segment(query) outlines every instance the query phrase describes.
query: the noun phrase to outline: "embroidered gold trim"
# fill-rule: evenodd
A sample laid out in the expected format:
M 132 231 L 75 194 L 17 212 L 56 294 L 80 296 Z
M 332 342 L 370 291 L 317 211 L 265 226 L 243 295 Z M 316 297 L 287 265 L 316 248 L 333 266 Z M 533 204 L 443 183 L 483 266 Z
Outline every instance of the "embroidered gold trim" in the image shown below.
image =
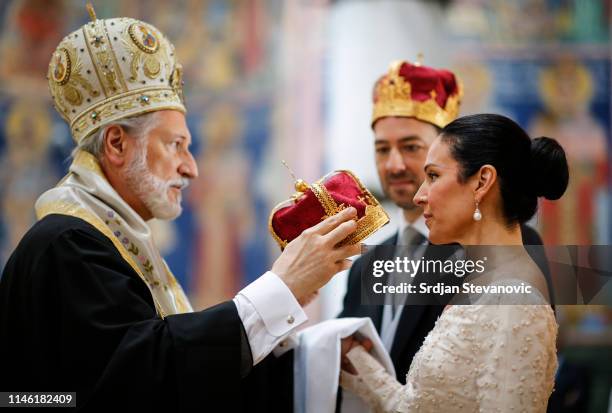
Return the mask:
M 122 257 L 146 284 L 148 285 L 147 279 L 142 272 L 136 263 L 122 244 L 113 234 L 111 230 L 94 214 L 76 205 L 60 201 L 56 201 L 44 205 L 37 209 L 36 213 L 39 220 L 50 214 L 58 214 L 72 216 L 82 219 L 87 222 L 103 234 L 111 241 Z M 167 315 L 163 310 L 161 306 L 153 294 L 151 292 L 151 296 L 158 314 L 163 320 Z
M 96 129 L 100 123 L 119 119 L 138 114 L 144 114 L 149 112 L 168 109 L 181 111 L 185 114 L 185 109 L 179 97 L 173 88 L 167 87 L 153 87 L 145 89 L 140 89 L 117 95 L 89 108 L 73 120 L 70 126 L 73 136 L 77 142 L 82 138 L 90 134 Z M 142 108 L 152 105 L 148 110 Z M 147 97 L 146 101 L 142 99 L 143 95 Z M 167 103 L 163 105 L 159 104 Z
M 86 90 L 90 97 L 95 97 L 99 96 L 100 92 L 94 89 L 87 79 L 84 78 L 81 73 L 83 65 L 81 60 L 73 47 L 61 47 L 55 55 L 55 65 L 53 65 L 53 58 L 49 66 L 49 76 L 53 79 L 49 83 L 50 90 L 56 106 L 60 114 L 65 120 L 69 121 L 69 112 L 66 103 L 72 106 L 80 106 L 83 102 L 83 97 L 78 87 L 79 86 Z M 56 81 L 54 73 L 58 63 L 57 58 L 60 57 L 59 65 L 61 63 L 61 55 L 67 60 L 65 71 L 67 71 L 61 79 L 61 82 Z
M 91 22 L 87 25 L 83 26 L 82 33 L 88 53 L 92 61 L 94 70 L 96 74 L 98 81 L 102 87 L 102 90 L 106 99 L 108 96 L 108 94 L 97 64 L 94 59 L 94 54 L 91 49 L 90 40 L 87 34 L 86 28 L 88 25 L 93 26 L 97 23 Z
M 339 207 L 335 201 L 330 195 L 325 186 L 318 181 L 310 186 L 312 190 L 319 202 L 322 206 L 324 210 L 326 215 L 322 217 L 322 220 L 326 218 L 334 215 L 344 208 Z
M 175 276 L 168 267 L 166 263 L 164 262 L 166 273 L 169 280 L 170 288 L 172 290 L 175 302 L 180 313 L 186 313 L 191 311 L 190 306 L 182 299 L 185 298 L 184 292 L 178 283 Z
M 273 238 L 279 245 L 282 251 L 288 245 L 288 241 L 280 238 L 276 233 L 273 227 L 272 222 L 274 216 L 276 212 L 283 207 L 293 205 L 295 202 L 295 200 L 287 200 L 289 201 L 284 201 L 274 206 L 269 216 L 268 221 L 268 228 Z
M 147 25 L 143 22 L 136 21 L 126 28 L 126 32 L 127 36 L 123 36 L 122 41 L 124 45 L 130 52 L 131 59 L 129 67 L 131 76 L 127 80 L 134 83 L 139 79 L 138 74 L 138 68 L 142 62 L 143 72 L 149 79 L 156 79 L 161 72 L 162 65 L 170 67 L 166 50 L 162 42 L 160 42 L 160 36 L 151 26 Z M 148 47 L 138 40 L 134 32 L 135 27 L 142 28 L 146 30 L 155 40 L 156 45 L 152 48 Z
M 56 60 L 56 63 L 52 72 L 52 77 L 55 82 L 60 85 L 65 85 L 69 81 L 72 67 L 72 62 L 69 54 L 67 48 L 60 48 L 57 53 L 59 54 L 55 56 Z M 65 60 L 65 67 L 62 63 L 62 56 Z M 62 70 L 58 76 L 58 69 Z
M 108 46 L 110 50 L 110 54 L 113 61 L 114 65 L 117 69 L 116 71 L 118 79 L 121 85 L 121 89 L 123 92 L 128 90 L 127 84 L 126 84 L 121 67 L 117 59 L 117 56 L 113 47 L 112 43 L 108 29 L 106 25 L 106 19 L 103 26 L 105 35 L 108 42 Z
M 158 50 L 160 43 L 158 39 L 155 35 L 157 33 L 149 33 L 152 32 L 150 28 L 145 26 L 142 22 L 135 22 L 128 26 L 128 32 L 129 36 L 135 45 L 141 50 L 146 53 L 151 54 L 155 53 Z M 151 35 L 155 41 L 155 45 L 152 47 L 147 46 L 140 41 L 137 37 L 134 31 L 137 25 L 139 29 L 143 29 L 147 31 L 147 34 Z
M 117 61 L 105 24 L 107 20 L 98 20 L 83 27 L 83 31 L 90 56 L 97 75 L 106 97 L 108 98 L 121 93 L 125 93 L 128 89 L 123 79 L 121 72 L 121 68 Z
M 79 150 L 76 155 L 73 161 L 73 164 L 84 168 L 91 171 L 96 174 L 106 179 L 106 178 L 101 168 L 99 163 L 95 157 L 95 156 L 90 153 L 85 151 Z
M 372 234 L 377 230 L 389 222 L 389 218 L 387 214 L 381 206 L 374 206 L 368 205 L 366 208 L 366 212 L 364 216 L 357 221 L 357 229 L 340 243 L 340 245 L 345 245 L 358 243 Z

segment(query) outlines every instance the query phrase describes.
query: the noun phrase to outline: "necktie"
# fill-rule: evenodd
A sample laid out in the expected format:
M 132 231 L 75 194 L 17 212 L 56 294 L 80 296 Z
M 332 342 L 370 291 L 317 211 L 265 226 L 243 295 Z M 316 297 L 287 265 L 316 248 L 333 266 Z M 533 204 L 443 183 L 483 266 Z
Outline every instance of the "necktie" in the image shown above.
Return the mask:
M 426 238 L 412 226 L 408 225 L 403 229 L 402 236 L 398 238 L 399 244 L 396 249 L 396 256 L 402 259 L 405 257 L 411 260 L 420 258 L 418 252 L 420 252 L 420 247 L 426 240 Z M 394 272 L 391 276 L 390 285 L 398 285 L 402 282 L 406 282 L 410 283 L 413 279 L 407 274 Z M 391 302 L 392 304 L 392 315 L 394 316 L 399 306 L 403 304 L 406 297 L 402 294 L 393 294 Z

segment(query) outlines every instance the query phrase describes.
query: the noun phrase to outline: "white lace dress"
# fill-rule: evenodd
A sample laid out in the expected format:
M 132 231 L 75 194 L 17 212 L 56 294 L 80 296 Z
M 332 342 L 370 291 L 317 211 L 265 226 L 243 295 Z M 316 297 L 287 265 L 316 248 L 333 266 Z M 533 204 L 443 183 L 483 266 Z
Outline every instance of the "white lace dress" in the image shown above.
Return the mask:
M 407 376 L 407 384 L 403 386 L 387 373 L 380 363 L 360 346 L 351 350 L 347 355 L 357 370 L 359 375 L 352 375 L 343 371 L 341 375 L 341 385 L 361 397 L 377 412 L 545 412 L 548 399 L 553 389 L 555 372 L 557 367 L 556 352 L 557 324 L 552 309 L 547 305 L 491 305 L 491 299 L 499 302 L 504 299 L 488 297 L 486 303 L 450 307 L 442 313 L 415 356 Z M 538 293 L 534 298 L 538 303 L 544 300 Z

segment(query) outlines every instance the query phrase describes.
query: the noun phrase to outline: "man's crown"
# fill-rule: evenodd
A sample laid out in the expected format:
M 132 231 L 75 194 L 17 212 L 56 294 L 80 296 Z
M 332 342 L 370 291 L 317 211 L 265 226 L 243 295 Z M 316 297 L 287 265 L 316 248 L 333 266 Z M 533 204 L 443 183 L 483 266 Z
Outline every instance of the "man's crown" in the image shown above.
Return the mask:
M 421 65 L 420 63 L 414 64 L 404 61 L 398 61 L 392 63 L 387 74 L 383 76 L 376 82 L 373 95 L 373 106 L 372 127 L 378 119 L 391 116 L 406 117 L 413 117 L 442 128 L 458 117 L 460 101 L 462 97 L 462 86 L 453 73 L 447 70 L 435 69 Z
M 356 244 L 372 234 L 389 222 L 389 216 L 379 202 L 352 172 L 345 170 L 338 170 L 330 173 L 310 185 L 300 179 L 296 179 L 295 184 L 296 192 L 287 200 L 274 207 L 269 218 L 269 229 L 273 237 L 282 249 L 305 230 L 349 207 L 354 207 L 357 211 L 357 227 L 355 231 L 340 243 L 344 244 Z
M 56 109 L 69 124 L 73 138 L 77 142 L 94 132 L 103 123 L 157 110 L 170 109 L 185 112 L 182 90 L 182 66 L 176 61 L 174 47 L 159 30 L 147 23 L 130 18 L 97 19 L 92 7 L 87 4 L 92 20 L 67 36 L 60 42 L 51 59 L 48 72 L 49 87 Z

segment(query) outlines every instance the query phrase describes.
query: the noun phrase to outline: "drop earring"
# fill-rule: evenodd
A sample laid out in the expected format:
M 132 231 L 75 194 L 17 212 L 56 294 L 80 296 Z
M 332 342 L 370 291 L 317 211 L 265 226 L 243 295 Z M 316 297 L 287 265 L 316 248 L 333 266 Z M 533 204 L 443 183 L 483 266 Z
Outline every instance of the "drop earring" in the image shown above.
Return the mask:
M 479 209 L 478 205 L 479 205 L 478 201 L 476 201 L 476 208 L 473 214 L 473 220 L 475 221 L 479 221 L 482 219 L 482 215 L 480 210 Z

